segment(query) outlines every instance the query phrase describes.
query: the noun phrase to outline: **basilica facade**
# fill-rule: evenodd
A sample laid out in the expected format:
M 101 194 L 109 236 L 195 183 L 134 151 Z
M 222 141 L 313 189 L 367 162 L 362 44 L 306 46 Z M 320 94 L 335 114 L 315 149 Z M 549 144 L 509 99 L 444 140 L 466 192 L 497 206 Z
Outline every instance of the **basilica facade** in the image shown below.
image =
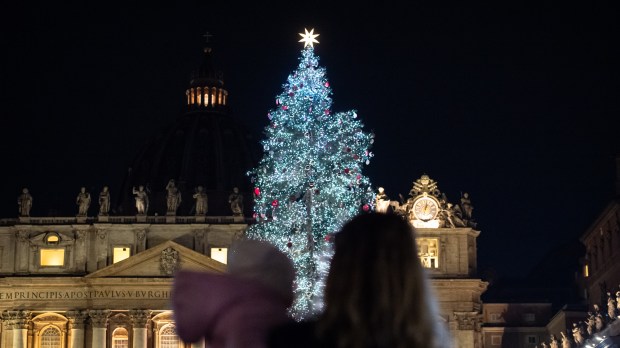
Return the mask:
M 211 60 L 211 49 L 207 46 L 202 65 L 194 74 L 186 91 L 187 109 L 164 132 L 155 135 L 138 154 L 123 183 L 117 201 L 111 202 L 105 188 L 98 197 L 83 196 L 76 217 L 36 217 L 29 214 L 32 198 L 26 188 L 19 197 L 20 217 L 0 219 L 0 346 L 8 348 L 208 348 L 209 342 L 183 342 L 177 337 L 170 297 L 175 271 L 182 269 L 219 273 L 226 273 L 227 253 L 233 241 L 242 238 L 251 222 L 251 202 L 244 171 L 255 163 L 248 138 L 230 115 L 222 75 L 214 69 Z M 375 206 L 378 211 L 399 214 L 416 226 L 419 258 L 431 277 L 433 289 L 439 302 L 441 320 L 452 333 L 455 347 L 481 347 L 482 296 L 488 284 L 477 277 L 477 239 L 480 234 L 472 217 L 472 206 L 467 194 L 463 194 L 458 203 L 450 202 L 429 176 L 423 175 L 415 180 L 406 201 L 392 201 L 383 191 L 378 194 Z
M 234 241 L 242 237 L 251 220 L 231 214 L 226 216 L 197 215 L 181 216 L 170 214 L 163 216 L 136 215 L 132 216 L 62 217 L 37 217 L 23 216 L 16 219 L 3 219 L 0 228 L 0 262 L 0 308 L 2 315 L 1 337 L 2 347 L 21 348 L 82 347 L 109 348 L 156 348 L 205 347 L 209 342 L 185 343 L 177 338 L 170 303 L 170 293 L 175 271 L 185 269 L 219 273 L 226 272 L 227 250 Z M 441 319 L 449 329 L 458 347 L 481 347 L 481 296 L 488 284 L 476 277 L 476 240 L 479 235 L 468 209 L 468 198 L 464 197 L 460 204 L 447 203 L 433 180 L 424 175 L 415 181 L 408 200 L 401 202 L 378 198 L 377 207 L 399 214 L 416 226 L 419 259 L 431 276 L 433 289 L 440 305 Z

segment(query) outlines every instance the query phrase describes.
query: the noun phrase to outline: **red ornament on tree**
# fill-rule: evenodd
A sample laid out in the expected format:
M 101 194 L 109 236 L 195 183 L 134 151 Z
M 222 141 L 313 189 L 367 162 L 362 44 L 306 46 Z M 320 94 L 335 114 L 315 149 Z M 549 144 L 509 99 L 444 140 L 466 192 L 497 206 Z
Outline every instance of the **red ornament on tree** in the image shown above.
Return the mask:
M 289 97 L 293 97 L 294 95 L 293 91 L 292 93 L 291 91 L 289 94 Z
M 324 86 L 325 84 L 325 87 L 329 87 L 329 85 L 330 87 L 329 82 L 325 82 Z
M 287 246 L 289 248 L 293 247 L 292 246 L 292 242 L 290 241 L 288 241 Z
M 370 208 L 368 204 L 364 204 L 362 208 L 363 210 L 363 211 L 367 212 L 371 209 Z
M 275 200 L 273 200 L 271 204 L 273 207 L 277 207 L 279 203 L 277 199 Z
M 328 109 L 327 109 L 323 112 L 327 115 L 331 114 L 330 113 L 330 110 Z
M 288 110 L 288 106 L 287 105 L 283 105 L 282 108 L 282 110 L 286 110 L 284 111 Z
M 255 187 L 254 190 L 254 194 L 255 196 L 259 196 L 260 194 L 260 189 L 257 187 Z
M 344 171 L 345 174 L 349 174 L 350 171 L 349 168 L 345 168 Z
M 359 160 L 359 156 L 356 154 L 354 154 L 353 157 L 353 159 L 357 160 L 358 158 Z

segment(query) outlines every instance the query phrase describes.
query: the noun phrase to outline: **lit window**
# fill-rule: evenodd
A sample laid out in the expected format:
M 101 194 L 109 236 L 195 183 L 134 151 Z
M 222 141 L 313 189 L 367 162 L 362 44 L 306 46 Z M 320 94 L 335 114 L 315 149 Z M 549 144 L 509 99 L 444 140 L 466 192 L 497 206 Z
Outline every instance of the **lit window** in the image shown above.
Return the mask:
M 113 263 L 116 263 L 126 259 L 130 257 L 131 253 L 130 248 L 126 246 L 121 246 L 123 247 L 114 247 L 113 250 Z
M 61 348 L 61 336 L 60 331 L 56 328 L 52 327 L 48 327 L 42 332 L 41 337 L 41 341 L 40 348 Z
M 112 348 L 127 348 L 129 347 L 128 340 L 128 331 L 124 328 L 118 328 L 114 330 L 112 338 Z
M 589 278 L 589 268 L 587 264 L 585 266 L 584 264 L 583 272 L 583 276 L 587 278 L 588 276 Z
M 491 338 L 491 345 L 496 346 L 500 346 L 502 343 L 502 336 L 498 335 L 493 335 Z
M 212 106 L 216 105 L 216 88 L 214 87 L 212 87 L 211 92 L 211 104 Z
M 64 266 L 64 262 L 65 250 L 61 248 L 59 249 L 40 249 L 40 266 Z
M 163 327 L 159 334 L 160 344 L 159 346 L 162 348 L 180 348 L 180 341 L 176 333 L 175 327 L 173 325 L 170 325 Z
M 418 251 L 418 256 L 424 268 L 439 268 L 439 256 L 438 239 L 421 238 L 417 238 L 416 240 Z
M 226 248 L 211 248 L 211 258 L 215 260 L 224 264 L 227 264 L 227 255 L 228 249 Z
M 47 235 L 45 241 L 48 244 L 58 244 L 60 241 L 60 239 L 58 235 L 54 233 L 50 233 L 52 234 Z
M 201 87 L 197 87 L 197 103 L 198 105 L 202 105 L 202 96 Z

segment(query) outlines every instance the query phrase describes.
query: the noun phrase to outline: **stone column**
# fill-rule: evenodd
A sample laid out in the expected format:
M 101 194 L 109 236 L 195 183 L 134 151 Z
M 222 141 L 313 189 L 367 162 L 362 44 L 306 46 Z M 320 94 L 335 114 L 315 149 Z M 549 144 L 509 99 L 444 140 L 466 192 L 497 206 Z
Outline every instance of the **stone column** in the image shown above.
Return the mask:
M 29 247 L 29 231 L 20 230 L 16 232 L 16 236 L 17 240 L 16 242 L 15 259 L 15 271 L 18 273 L 23 273 L 28 272 L 28 268 L 30 252 Z
M 109 310 L 89 310 L 88 314 L 90 318 L 93 333 L 92 336 L 92 341 L 91 348 L 106 348 L 106 334 Z
M 97 239 L 96 245 L 97 269 L 101 269 L 107 266 L 108 250 L 108 234 L 106 230 L 102 228 L 98 227 L 96 231 Z
M 77 229 L 75 232 L 75 263 L 76 271 L 81 272 L 86 272 L 87 254 L 87 249 L 88 247 L 86 243 L 87 230 L 81 229 Z
M 198 252 L 206 255 L 207 253 L 205 245 L 205 229 L 201 229 L 199 230 L 195 230 L 194 233 L 194 250 Z
M 27 348 L 27 341 L 28 329 L 29 321 L 31 317 L 31 313 L 29 311 L 19 310 L 14 311 L 9 311 L 9 315 L 11 318 L 13 329 L 13 333 L 12 348 Z
M 136 252 L 138 253 L 143 251 L 146 250 L 146 241 L 147 229 L 145 228 L 141 228 L 134 230 L 134 231 L 136 242 Z
M 65 315 L 69 321 L 70 339 L 69 348 L 84 348 L 84 323 L 88 316 L 88 313 L 85 311 L 68 311 Z
M 1 315 L 2 319 L 2 336 L 0 342 L 0 347 L 9 347 L 12 341 L 12 335 L 11 337 L 12 331 L 12 327 L 10 324 L 10 317 L 8 313 L 8 311 L 3 311 Z
M 147 323 L 150 318 L 150 311 L 146 310 L 135 309 L 129 311 L 129 315 L 132 321 L 133 327 L 133 341 L 132 348 L 147 348 Z

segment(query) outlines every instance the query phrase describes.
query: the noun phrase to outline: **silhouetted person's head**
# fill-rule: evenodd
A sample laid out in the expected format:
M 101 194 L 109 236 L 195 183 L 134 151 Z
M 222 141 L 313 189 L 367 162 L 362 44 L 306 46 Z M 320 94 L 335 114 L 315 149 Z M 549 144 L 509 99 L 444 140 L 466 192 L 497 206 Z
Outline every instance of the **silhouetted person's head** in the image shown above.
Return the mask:
M 432 347 L 431 343 L 437 335 L 437 317 L 434 300 L 428 292 L 425 275 L 417 255 L 414 232 L 410 224 L 397 215 L 372 213 L 360 215 L 352 219 L 335 236 L 335 253 L 332 260 L 325 291 L 326 308 L 318 328 L 320 335 L 336 342 L 338 347 Z

